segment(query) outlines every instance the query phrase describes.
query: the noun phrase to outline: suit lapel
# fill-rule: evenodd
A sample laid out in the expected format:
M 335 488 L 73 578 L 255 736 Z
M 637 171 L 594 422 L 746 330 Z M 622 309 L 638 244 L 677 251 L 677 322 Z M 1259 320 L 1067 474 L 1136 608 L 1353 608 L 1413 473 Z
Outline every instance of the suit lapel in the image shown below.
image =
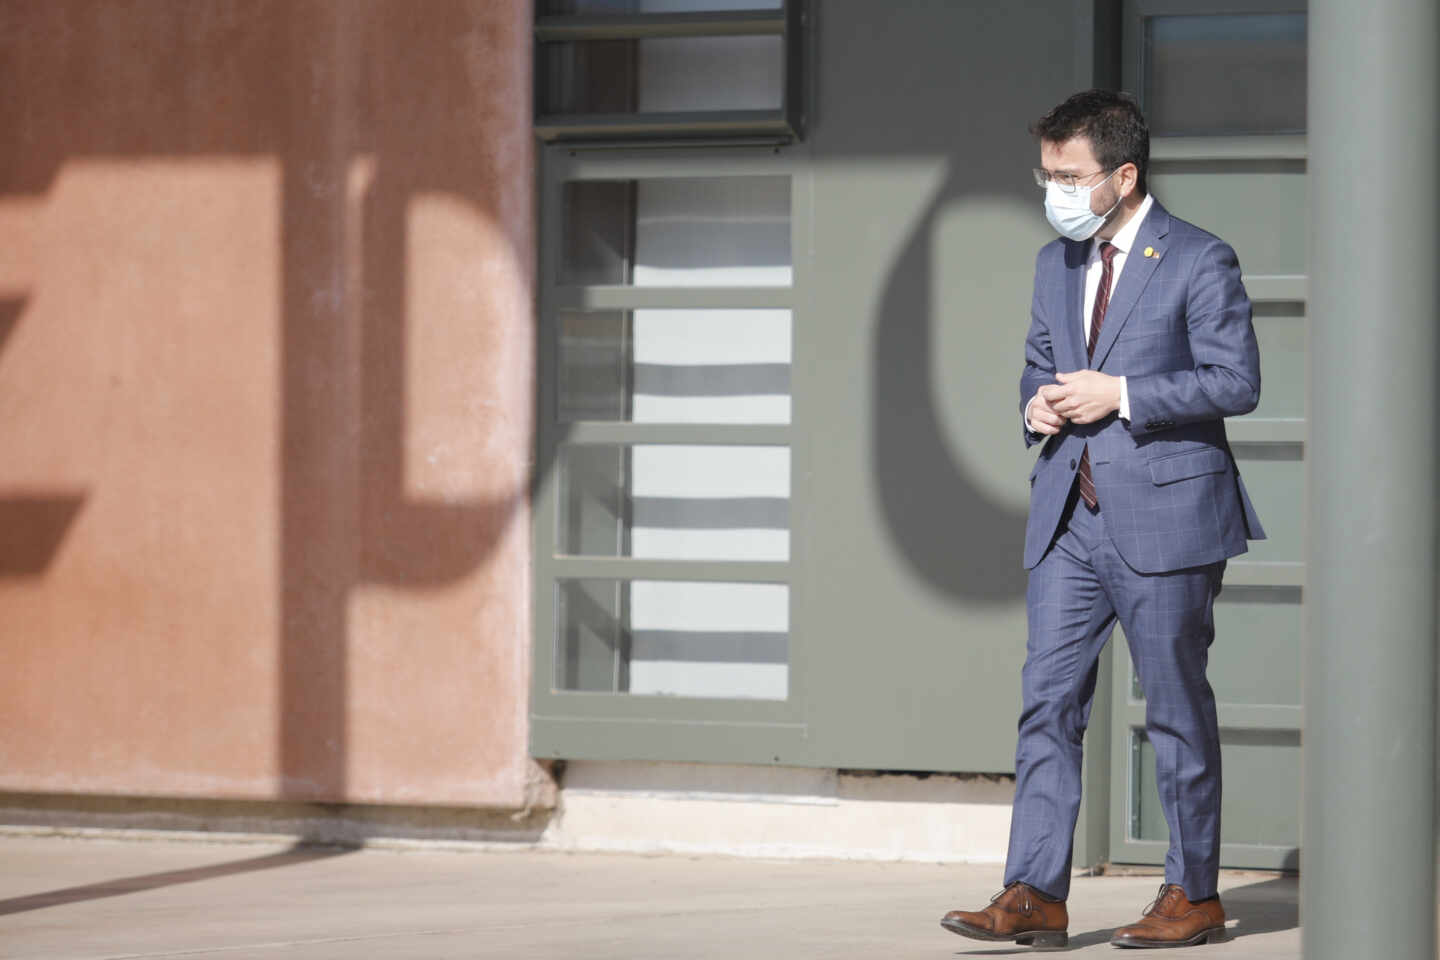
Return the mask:
M 1100 369 L 1148 283 L 1165 256 L 1165 247 L 1162 241 L 1168 232 L 1169 218 L 1168 213 L 1156 201 L 1141 225 L 1111 296 L 1093 356 L 1087 366 Z M 1159 255 L 1145 256 L 1146 248 L 1155 250 Z
M 1084 369 L 1087 365 L 1083 325 L 1075 323 L 1074 316 L 1083 317 L 1085 275 L 1091 241 L 1065 243 L 1065 303 L 1070 305 L 1067 311 L 1068 320 L 1061 325 L 1063 358 L 1057 355 L 1057 364 L 1063 372 Z

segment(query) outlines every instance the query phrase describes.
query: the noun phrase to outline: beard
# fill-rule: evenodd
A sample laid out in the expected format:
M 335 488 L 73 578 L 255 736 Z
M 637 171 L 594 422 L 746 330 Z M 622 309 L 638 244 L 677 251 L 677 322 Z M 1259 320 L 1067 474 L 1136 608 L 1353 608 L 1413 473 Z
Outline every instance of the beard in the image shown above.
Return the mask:
M 1121 217 L 1123 206 L 1117 188 L 1111 184 L 1106 184 L 1102 191 L 1098 191 L 1092 194 L 1091 213 L 1100 213 L 1096 209 L 1097 201 L 1101 211 L 1109 210 L 1104 216 L 1104 222 L 1097 231 L 1097 236 L 1101 236 Z

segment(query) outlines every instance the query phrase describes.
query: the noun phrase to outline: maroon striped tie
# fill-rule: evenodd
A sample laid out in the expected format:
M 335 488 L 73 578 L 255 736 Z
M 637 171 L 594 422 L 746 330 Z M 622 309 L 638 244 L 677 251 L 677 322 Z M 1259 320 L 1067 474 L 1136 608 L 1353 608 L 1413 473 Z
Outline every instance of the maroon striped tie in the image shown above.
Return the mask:
M 1087 346 L 1087 357 L 1092 359 L 1109 301 L 1113 274 L 1113 260 L 1119 249 L 1109 242 L 1101 242 L 1099 250 L 1102 261 L 1102 272 L 1093 308 Z M 1092 475 L 1087 445 L 1082 454 L 1077 477 L 1080 496 L 1091 509 L 1099 507 Z

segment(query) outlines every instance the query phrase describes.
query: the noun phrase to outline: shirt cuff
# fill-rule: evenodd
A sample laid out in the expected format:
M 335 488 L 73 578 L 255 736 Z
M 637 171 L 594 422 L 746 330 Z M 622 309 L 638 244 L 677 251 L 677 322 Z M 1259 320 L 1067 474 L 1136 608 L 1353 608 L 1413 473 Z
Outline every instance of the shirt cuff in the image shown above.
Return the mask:
M 1119 377 L 1120 383 L 1120 399 L 1118 413 L 1119 418 L 1124 420 L 1128 423 L 1130 419 L 1130 406 L 1128 393 L 1127 378 L 1124 376 Z M 1027 421 L 1028 419 L 1028 404 L 1027 406 Z
M 1031 424 L 1029 418 L 1029 411 L 1031 406 L 1035 400 L 1033 396 L 1026 404 L 1023 415 L 1023 423 L 1025 430 L 1032 434 L 1037 434 L 1040 432 L 1035 430 Z M 1122 389 L 1122 399 L 1124 395 Z

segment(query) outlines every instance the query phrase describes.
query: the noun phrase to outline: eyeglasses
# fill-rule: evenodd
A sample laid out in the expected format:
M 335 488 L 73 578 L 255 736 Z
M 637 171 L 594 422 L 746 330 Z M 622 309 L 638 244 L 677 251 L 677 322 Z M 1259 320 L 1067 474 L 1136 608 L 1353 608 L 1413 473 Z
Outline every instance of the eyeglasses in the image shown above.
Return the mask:
M 1103 173 L 1113 173 L 1113 170 L 1107 171 L 1103 168 L 1087 175 L 1076 175 L 1065 173 L 1052 173 L 1042 168 L 1031 168 L 1036 185 L 1044 189 L 1052 181 L 1066 194 L 1074 194 L 1080 180 L 1085 180 Z

